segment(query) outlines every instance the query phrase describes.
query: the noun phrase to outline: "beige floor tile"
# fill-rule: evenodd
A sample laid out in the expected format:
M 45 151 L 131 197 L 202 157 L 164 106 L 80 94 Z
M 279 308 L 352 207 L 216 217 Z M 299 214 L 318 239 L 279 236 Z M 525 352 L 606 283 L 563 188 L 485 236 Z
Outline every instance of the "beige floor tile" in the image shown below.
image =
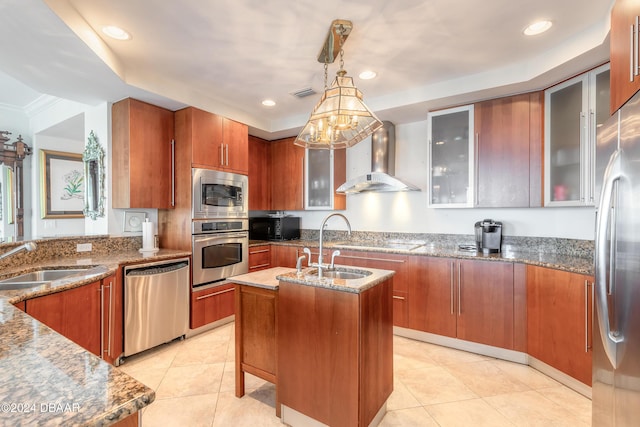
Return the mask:
M 176 397 L 217 393 L 219 392 L 224 366 L 224 364 L 193 365 L 169 368 L 160 385 L 156 391 L 156 399 L 162 399 Z
M 525 384 L 532 389 L 538 389 L 552 387 L 557 387 L 560 385 L 557 381 L 526 365 L 512 362 L 495 359 L 491 363 L 507 374 L 509 376 Z
M 223 376 L 220 387 L 220 392 L 235 392 L 235 365 L 232 363 L 226 363 L 224 369 Z M 271 384 L 266 381 L 251 374 L 245 373 L 245 393 L 248 393 L 252 391 L 262 387 L 266 384 Z
M 432 345 L 428 345 L 425 349 L 431 359 L 441 365 L 453 365 L 463 363 L 467 363 L 488 360 L 493 360 L 493 358 L 477 354 L 450 348 Z
M 195 342 L 190 342 L 179 349 L 174 358 L 171 366 L 184 366 L 202 364 L 224 363 L 226 360 L 226 356 L 229 345 L 228 338 L 223 341 L 192 338 Z
M 124 365 L 121 365 L 121 370 L 153 390 L 157 390 L 168 369 L 164 367 L 156 367 L 152 365 L 148 366 L 140 364 L 132 367 Z
M 426 407 L 427 411 L 440 427 L 445 427 L 470 426 L 479 427 L 483 426 L 492 427 L 501 427 L 514 426 L 511 422 L 482 399 L 472 399 L 458 402 L 434 405 L 430 405 Z
M 437 427 L 438 425 L 431 417 L 423 407 L 414 408 L 395 410 L 388 410 L 382 421 L 379 425 L 381 427 Z
M 264 386 L 247 394 L 241 398 L 236 398 L 233 393 L 228 392 L 220 393 L 215 416 L 212 427 L 225 427 L 232 426 L 236 427 L 277 426 L 282 427 L 283 425 L 280 420 L 275 414 L 275 389 L 273 385 L 269 384 L 265 384 Z
M 188 340 L 181 341 L 177 340 L 166 344 L 161 345 L 137 354 L 125 358 L 124 363 L 120 366 L 125 367 L 133 367 L 139 365 L 169 368 L 175 356 L 180 349 Z
M 387 410 L 392 411 L 402 409 L 412 408 L 421 406 L 420 402 L 416 399 L 402 382 L 397 377 L 394 380 L 394 389 L 392 393 L 387 401 Z
M 546 398 L 562 406 L 581 419 L 585 423 L 590 425 L 592 421 L 592 403 L 590 399 L 566 387 L 559 385 L 557 382 L 555 387 L 545 388 L 537 391 Z
M 216 411 L 216 403 L 218 394 L 212 394 L 165 399 L 158 399 L 151 404 L 144 412 L 142 418 L 142 425 L 145 427 L 210 427 Z
M 479 396 L 483 397 L 515 392 L 530 390 L 528 386 L 515 378 L 510 376 L 493 364 L 493 360 L 486 360 L 469 363 L 461 363 L 453 365 L 448 365 L 443 367 L 449 372 L 461 381 L 470 389 Z
M 406 386 L 409 391 L 421 404 L 426 405 L 439 403 L 452 402 L 476 398 L 479 397 L 462 382 L 442 367 L 435 367 L 418 370 L 408 371 L 403 371 L 396 374 L 401 382 Z
M 562 405 L 559 405 L 546 398 L 537 391 L 525 391 L 527 392 L 512 393 L 484 398 L 484 400 L 517 426 L 540 426 L 575 427 L 582 426 L 586 427 L 590 424 L 585 424 L 579 417 L 574 415 Z

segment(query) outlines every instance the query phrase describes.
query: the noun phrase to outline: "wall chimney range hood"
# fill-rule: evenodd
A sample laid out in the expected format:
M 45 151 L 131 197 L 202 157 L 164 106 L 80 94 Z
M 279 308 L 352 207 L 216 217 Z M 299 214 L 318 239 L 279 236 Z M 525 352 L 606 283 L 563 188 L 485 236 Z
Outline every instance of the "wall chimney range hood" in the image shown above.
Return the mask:
M 350 180 L 338 187 L 337 192 L 344 194 L 355 194 L 365 192 L 385 192 L 408 191 L 421 191 L 418 187 L 403 181 L 393 176 L 395 172 L 395 128 L 394 124 L 388 121 L 383 121 L 383 126 L 377 129 L 372 135 L 371 142 L 372 146 L 371 155 L 371 166 L 372 172 L 355 178 Z

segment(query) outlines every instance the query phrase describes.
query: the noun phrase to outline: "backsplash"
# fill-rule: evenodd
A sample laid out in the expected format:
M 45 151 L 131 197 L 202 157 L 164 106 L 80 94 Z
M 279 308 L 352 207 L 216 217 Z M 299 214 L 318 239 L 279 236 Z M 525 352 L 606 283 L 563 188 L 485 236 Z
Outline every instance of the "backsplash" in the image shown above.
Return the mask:
M 68 237 L 34 240 L 38 248 L 32 252 L 23 251 L 4 259 L 0 260 L 0 268 L 5 268 L 28 264 L 48 259 L 63 257 L 75 257 L 80 258 L 95 255 L 100 255 L 137 250 L 142 247 L 142 236 L 122 237 L 96 236 L 95 237 L 85 236 Z M 25 242 L 16 242 L 18 243 L 6 244 L 1 245 L 2 253 L 6 252 L 24 243 Z M 77 252 L 77 244 L 91 244 L 92 248 L 90 252 Z
M 353 231 L 349 237 L 346 231 L 334 230 L 324 230 L 324 241 L 337 241 L 366 242 L 370 243 L 363 246 L 376 246 L 376 242 L 391 241 L 418 242 L 445 248 L 455 248 L 459 245 L 475 245 L 475 235 L 412 233 L 376 232 Z M 586 240 L 558 238 L 503 236 L 502 243 L 502 252 L 515 251 L 519 252 L 548 253 L 573 256 L 590 259 L 594 257 L 594 241 Z M 319 230 L 301 229 L 301 240 L 317 240 L 319 236 Z

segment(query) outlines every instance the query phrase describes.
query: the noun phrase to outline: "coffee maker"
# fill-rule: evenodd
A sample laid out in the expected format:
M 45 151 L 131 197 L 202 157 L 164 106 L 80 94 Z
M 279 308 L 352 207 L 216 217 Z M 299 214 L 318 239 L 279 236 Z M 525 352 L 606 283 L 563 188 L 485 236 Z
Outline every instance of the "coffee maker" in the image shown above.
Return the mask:
M 488 253 L 498 253 L 501 251 L 502 231 L 502 222 L 497 222 L 491 219 L 485 219 L 475 223 L 475 228 L 476 248 L 479 252 Z

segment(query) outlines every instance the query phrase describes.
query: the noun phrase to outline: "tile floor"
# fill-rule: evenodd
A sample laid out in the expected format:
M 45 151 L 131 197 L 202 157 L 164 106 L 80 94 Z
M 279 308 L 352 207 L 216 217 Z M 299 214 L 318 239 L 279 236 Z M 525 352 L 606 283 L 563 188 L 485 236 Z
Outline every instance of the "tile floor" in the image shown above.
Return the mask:
M 591 401 L 535 370 L 526 366 L 395 336 L 394 341 L 394 391 L 388 401 L 387 413 L 380 426 L 591 426 Z M 157 391 L 155 401 L 143 411 L 143 426 L 205 426 L 210 427 L 235 426 L 282 426 L 274 411 L 275 389 L 271 384 L 247 374 L 246 383 L 247 394 L 240 400 L 234 396 L 234 324 L 230 323 L 188 339 L 167 344 L 129 358 L 119 368 Z

